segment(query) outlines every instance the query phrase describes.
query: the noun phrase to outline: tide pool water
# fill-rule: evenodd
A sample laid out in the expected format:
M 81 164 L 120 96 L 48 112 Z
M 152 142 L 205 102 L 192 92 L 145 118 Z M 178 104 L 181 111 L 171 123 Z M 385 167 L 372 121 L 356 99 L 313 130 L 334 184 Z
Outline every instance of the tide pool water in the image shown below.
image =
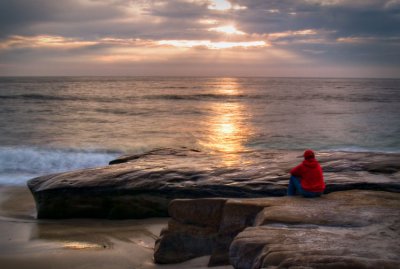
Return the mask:
M 300 150 L 312 148 L 318 151 L 342 151 L 400 152 L 400 80 L 390 79 L 331 79 L 291 78 L 221 78 L 187 77 L 16 77 L 0 79 L 0 184 L 24 184 L 27 179 L 38 175 L 104 165 L 119 155 L 141 153 L 157 148 L 176 148 L 185 147 L 218 154 L 235 154 L 248 151 L 285 150 Z

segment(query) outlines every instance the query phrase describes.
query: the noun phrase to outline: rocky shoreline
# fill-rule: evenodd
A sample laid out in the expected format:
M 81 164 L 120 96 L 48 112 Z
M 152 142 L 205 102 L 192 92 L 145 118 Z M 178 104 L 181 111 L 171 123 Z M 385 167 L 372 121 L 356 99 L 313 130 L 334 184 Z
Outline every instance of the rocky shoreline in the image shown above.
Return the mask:
M 124 156 L 113 161 L 107 166 L 44 176 L 32 179 L 27 184 L 35 199 L 38 218 L 108 218 L 115 219 L 161 217 L 171 216 L 167 229 L 163 230 L 155 245 L 154 260 L 160 264 L 177 263 L 198 257 L 211 255 L 209 266 L 230 264 L 237 268 L 399 268 L 400 262 L 400 216 L 400 154 L 361 153 L 347 152 L 320 152 L 317 157 L 323 168 L 327 188 L 324 196 L 316 199 L 285 197 L 288 180 L 288 170 L 299 162 L 299 152 L 272 151 L 264 152 L 256 151 L 240 153 L 240 165 L 231 166 L 221 161 L 221 156 L 211 155 L 196 150 L 182 149 L 158 149 L 140 155 Z
M 400 264 L 400 244 L 400 197 L 398 193 L 352 190 L 354 191 L 335 192 L 316 199 L 306 199 L 298 197 L 277 197 L 253 199 L 214 199 L 174 200 L 170 205 L 169 210 L 171 217 L 167 228 L 162 233 L 156 244 L 154 258 L 157 263 L 173 263 L 180 262 L 200 256 L 211 255 L 209 266 L 230 264 L 239 269 L 259 268 L 397 268 Z
M 127 156 L 111 162 L 116 164 L 101 167 L 43 176 L 28 181 L 28 186 L 34 196 L 37 208 L 38 218 L 108 218 L 112 219 L 162 217 L 168 216 L 168 203 L 174 199 L 185 198 L 209 198 L 213 197 L 238 198 L 253 198 L 285 195 L 288 181 L 288 171 L 299 161 L 297 152 L 250 152 L 241 154 L 242 165 L 228 166 L 220 162 L 220 156 L 212 156 L 202 152 L 186 149 L 160 149 L 139 155 Z M 400 192 L 400 154 L 353 153 L 345 152 L 326 152 L 319 154 L 318 158 L 323 168 L 327 185 L 326 193 L 353 189 L 376 190 Z

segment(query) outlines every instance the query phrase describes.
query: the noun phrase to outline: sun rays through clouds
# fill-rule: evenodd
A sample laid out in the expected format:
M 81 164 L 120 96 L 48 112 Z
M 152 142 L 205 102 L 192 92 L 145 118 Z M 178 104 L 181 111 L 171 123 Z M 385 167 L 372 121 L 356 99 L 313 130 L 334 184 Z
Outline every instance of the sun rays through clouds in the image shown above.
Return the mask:
M 387 76 L 399 73 L 400 29 L 396 27 L 400 22 L 400 5 L 395 1 L 352 1 L 346 0 L 334 1 L 310 0 L 288 1 L 212 0 L 157 0 L 153 1 L 107 0 L 67 0 L 63 1 L 39 0 L 34 4 L 28 0 L 7 0 L 0 3 L 1 20 L 0 29 L 0 75 L 15 74 L 41 75 L 38 70 L 52 74 L 63 72 L 80 74 L 89 68 L 92 73 L 107 74 L 112 70 L 121 70 L 132 75 L 165 75 L 191 72 L 195 75 L 212 75 L 216 67 L 226 71 L 225 75 L 311 76 L 315 74 L 365 76 L 372 74 Z

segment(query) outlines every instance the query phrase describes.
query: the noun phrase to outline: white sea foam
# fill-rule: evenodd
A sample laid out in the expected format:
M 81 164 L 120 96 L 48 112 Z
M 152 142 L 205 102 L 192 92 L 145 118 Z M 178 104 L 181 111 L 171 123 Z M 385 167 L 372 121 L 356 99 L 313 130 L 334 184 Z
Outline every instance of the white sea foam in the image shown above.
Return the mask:
M 24 184 L 27 180 L 36 176 L 85 168 L 107 165 L 109 161 L 120 155 L 120 153 L 95 150 L 60 149 L 43 148 L 35 147 L 15 147 L 8 146 L 4 147 L 0 147 L 0 184 Z

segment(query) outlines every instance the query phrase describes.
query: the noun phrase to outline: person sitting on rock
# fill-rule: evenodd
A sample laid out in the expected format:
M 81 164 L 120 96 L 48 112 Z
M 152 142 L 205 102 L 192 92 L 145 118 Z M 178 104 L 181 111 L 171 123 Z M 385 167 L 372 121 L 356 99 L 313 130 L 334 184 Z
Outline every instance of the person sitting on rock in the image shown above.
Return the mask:
M 302 197 L 312 198 L 321 196 L 325 188 L 325 185 L 323 176 L 322 169 L 318 161 L 316 160 L 314 152 L 311 150 L 306 150 L 303 155 L 304 159 L 299 165 L 290 170 L 291 175 L 287 192 L 287 196 L 293 196 L 297 194 L 304 196 Z

